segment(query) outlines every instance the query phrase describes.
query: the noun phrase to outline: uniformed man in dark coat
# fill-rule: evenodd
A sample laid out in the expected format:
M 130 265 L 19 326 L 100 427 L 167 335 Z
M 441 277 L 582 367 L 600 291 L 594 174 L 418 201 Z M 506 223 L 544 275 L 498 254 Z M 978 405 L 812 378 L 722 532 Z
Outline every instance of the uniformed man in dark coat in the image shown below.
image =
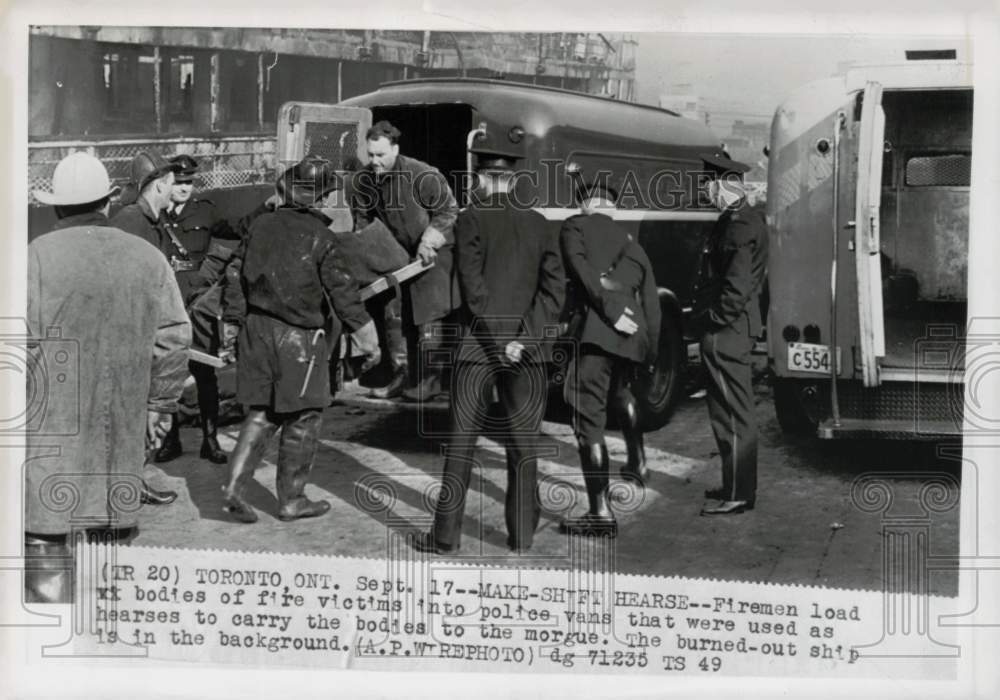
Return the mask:
M 458 275 L 464 302 L 451 402 L 450 435 L 433 529 L 415 542 L 417 549 L 445 554 L 459 549 L 466 494 L 473 465 L 475 444 L 488 425 L 497 429 L 506 441 L 508 480 L 505 511 L 509 547 L 516 552 L 529 549 L 541 514 L 536 488 L 537 462 L 531 451 L 536 448 L 547 396 L 547 375 L 544 363 L 551 359 L 551 340 L 557 335 L 559 314 L 564 301 L 565 276 L 556 236 L 539 213 L 514 206 L 509 197 L 518 153 L 487 141 L 471 151 L 477 155 L 480 187 L 468 209 L 459 214 L 455 232 Z M 494 386 L 500 400 L 500 421 L 486 417 Z
M 445 177 L 432 166 L 399 153 L 400 131 L 387 121 L 380 121 L 369 130 L 366 137 L 370 163 L 353 178 L 353 204 L 356 230 L 364 229 L 375 217 L 381 219 L 411 258 L 434 263 L 433 267 L 404 285 L 402 304 L 402 332 L 411 347 L 408 354 L 399 333 L 389 333 L 388 340 L 396 369 L 394 382 L 376 395 L 388 398 L 400 395 L 411 401 L 426 401 L 443 390 L 441 374 L 433 367 L 409 367 L 410 385 L 420 378 L 419 384 L 406 388 L 406 356 L 412 357 L 427 356 L 443 344 L 442 322 L 459 304 L 458 291 L 453 274 L 454 223 L 458 214 L 458 205 Z
M 258 516 L 242 496 L 270 437 L 281 427 L 277 467 L 278 518 L 284 520 L 318 516 L 330 510 L 328 501 L 312 501 L 303 494 L 317 447 L 323 409 L 329 404 L 329 356 L 344 325 L 372 366 L 380 360 L 376 331 L 360 299 L 358 283 L 348 273 L 336 250 L 336 238 L 327 227 L 329 220 L 315 207 L 334 186 L 334 174 L 326 160 L 309 158 L 283 172 L 278 188 L 285 202 L 274 212 L 263 213 L 254 220 L 239 251 L 242 289 L 246 312 L 238 338 L 237 398 L 249 411 L 230 459 L 230 478 L 224 489 L 225 510 L 241 522 L 255 522 Z
M 761 210 L 748 204 L 740 176 L 749 166 L 731 160 L 724 154 L 709 154 L 704 157 L 714 177 L 708 182 L 707 193 L 712 204 L 722 211 L 704 248 L 692 322 L 701 335 L 701 352 L 708 379 L 707 401 L 710 420 L 722 462 L 722 487 L 706 491 L 706 497 L 713 500 L 702 509 L 702 515 L 736 514 L 755 506 L 757 474 L 757 431 L 751 369 L 751 348 L 762 327 L 759 298 L 766 272 L 768 241 L 766 220 Z
M 130 182 L 126 192 L 122 193 L 122 200 L 128 202 L 109 222 L 112 226 L 142 238 L 166 255 L 169 249 L 167 245 L 168 237 L 162 226 L 162 212 L 169 204 L 177 165 L 169 162 L 160 154 L 154 151 L 142 151 L 135 156 L 130 165 Z M 178 495 L 173 491 L 158 491 L 144 484 L 143 502 L 155 505 L 165 505 L 173 502 Z
M 647 478 L 641 419 L 631 385 L 638 369 L 652 365 L 657 357 L 661 316 L 657 288 L 651 265 L 642 247 L 612 219 L 617 193 L 600 182 L 580 189 L 581 214 L 565 220 L 560 236 L 565 265 L 583 315 L 577 334 L 577 355 L 571 364 L 565 394 L 574 414 L 574 425 L 588 497 L 588 513 L 562 522 L 562 529 L 574 534 L 616 536 L 617 526 L 608 498 L 610 464 L 604 436 L 609 396 L 627 445 L 628 459 L 623 472 L 626 477 L 641 482 Z
M 170 162 L 177 166 L 170 203 L 164 211 L 161 225 L 166 234 L 161 243 L 174 272 L 192 323 L 192 347 L 212 355 L 217 355 L 221 345 L 220 329 L 221 297 L 225 267 L 239 243 L 238 236 L 210 199 L 193 195 L 194 179 L 198 166 L 194 158 L 186 154 L 173 157 Z M 218 381 L 213 366 L 191 361 L 188 368 L 196 382 L 201 425 L 203 437 L 199 456 L 217 464 L 224 464 L 227 459 L 217 440 L 217 427 L 219 411 Z M 182 452 L 176 415 L 171 429 L 155 456 L 156 462 L 165 462 L 177 458 Z

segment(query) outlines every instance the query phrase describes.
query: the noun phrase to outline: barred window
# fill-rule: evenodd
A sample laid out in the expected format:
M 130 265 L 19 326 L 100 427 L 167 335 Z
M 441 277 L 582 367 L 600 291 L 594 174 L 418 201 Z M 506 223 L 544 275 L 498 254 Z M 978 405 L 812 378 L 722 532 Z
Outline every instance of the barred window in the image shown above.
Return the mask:
M 945 154 L 924 155 L 910 158 L 906 161 L 905 176 L 905 182 L 907 186 L 969 186 L 971 177 L 971 153 L 949 153 Z

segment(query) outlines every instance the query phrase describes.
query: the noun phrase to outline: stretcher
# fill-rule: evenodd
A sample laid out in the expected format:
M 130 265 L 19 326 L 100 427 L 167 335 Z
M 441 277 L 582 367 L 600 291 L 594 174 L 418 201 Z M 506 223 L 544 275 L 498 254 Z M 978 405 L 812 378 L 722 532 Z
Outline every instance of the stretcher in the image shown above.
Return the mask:
M 434 266 L 433 262 L 425 264 L 418 259 L 396 270 L 388 275 L 381 276 L 360 290 L 361 301 L 365 301 L 421 274 Z M 219 357 L 194 349 L 188 349 L 188 360 L 221 369 L 233 360 L 228 357 Z M 345 357 L 347 345 L 355 345 L 348 343 L 340 343 L 340 357 Z

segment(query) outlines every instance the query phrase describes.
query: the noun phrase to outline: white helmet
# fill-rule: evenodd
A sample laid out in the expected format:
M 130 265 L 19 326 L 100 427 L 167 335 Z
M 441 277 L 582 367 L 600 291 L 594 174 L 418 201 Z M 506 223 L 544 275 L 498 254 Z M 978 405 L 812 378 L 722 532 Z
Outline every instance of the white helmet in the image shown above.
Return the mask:
M 35 189 L 34 196 L 43 204 L 59 206 L 78 205 L 96 202 L 117 193 L 120 188 L 112 186 L 105 166 L 95 157 L 83 152 L 75 152 L 62 159 L 56 167 L 52 179 L 52 193 Z

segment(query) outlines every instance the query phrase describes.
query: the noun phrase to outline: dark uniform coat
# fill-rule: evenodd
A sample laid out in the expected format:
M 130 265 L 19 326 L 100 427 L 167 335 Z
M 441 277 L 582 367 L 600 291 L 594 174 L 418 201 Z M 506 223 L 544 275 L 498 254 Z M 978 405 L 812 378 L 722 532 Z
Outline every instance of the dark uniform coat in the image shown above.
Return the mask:
M 66 534 L 74 527 L 130 527 L 136 525 L 145 445 L 147 410 L 174 413 L 186 374 L 190 327 L 170 265 L 156 250 L 137 237 L 110 226 L 104 215 L 93 213 L 60 220 L 60 229 L 40 236 L 28 246 L 27 324 L 45 368 L 46 385 L 34 388 L 46 392 L 47 403 L 29 437 L 26 471 L 26 531 L 38 534 Z M 44 375 L 29 376 L 29 398 L 32 381 Z
M 768 247 L 767 227 L 763 211 L 744 202 L 734 209 L 728 209 L 720 215 L 705 247 L 696 294 L 694 328 L 702 330 L 701 353 L 708 380 L 706 401 L 722 464 L 722 492 L 725 500 L 755 503 L 757 481 L 757 429 L 751 367 L 751 352 L 754 339 L 761 331 L 759 296 L 765 278 Z
M 456 226 L 458 276 L 464 302 L 463 339 L 459 352 L 460 361 L 485 362 L 488 355 L 500 354 L 509 341 L 519 339 L 525 347 L 525 361 L 547 361 L 551 359 L 552 342 L 564 301 L 565 273 L 556 233 L 539 213 L 514 207 L 506 195 L 498 195 L 480 204 L 474 204 L 460 214 Z
M 163 253 L 169 258 L 163 240 L 165 234 L 160 224 L 161 218 L 159 213 L 153 212 L 147 200 L 140 196 L 136 201 L 121 208 L 111 219 L 110 224 L 119 229 L 137 236 L 148 242 Z
M 654 364 L 657 355 L 660 325 L 660 309 L 657 288 L 651 265 L 643 249 L 609 215 L 596 214 L 572 216 L 564 222 L 560 236 L 567 271 L 586 309 L 579 342 L 598 346 L 607 353 L 648 365 Z M 614 325 L 627 306 L 632 309 L 639 330 L 630 337 L 615 330 Z M 606 273 L 623 291 L 610 291 L 601 284 L 601 273 Z M 616 260 L 624 248 L 624 253 L 615 265 Z
M 239 241 L 238 236 L 210 199 L 192 196 L 179 211 L 164 210 L 161 224 L 167 235 L 162 238 L 162 249 L 169 259 L 173 258 L 193 263 L 193 269 L 177 269 L 177 280 L 185 301 L 189 303 L 222 278 L 225 266 L 234 253 Z M 171 238 L 171 232 L 185 250 L 181 251 Z
M 760 207 L 748 205 L 745 201 L 740 207 L 723 212 L 717 221 L 704 248 L 701 267 L 695 293 L 694 319 L 700 330 L 715 330 L 730 326 L 745 317 L 750 337 L 758 337 L 762 330 L 759 298 L 765 277 L 768 252 L 768 235 L 765 215 Z
M 352 333 L 370 321 L 359 296 L 359 288 L 337 253 L 335 236 L 328 228 L 321 214 L 307 208 L 281 207 L 275 211 L 259 215 L 250 226 L 248 237 L 240 249 L 241 285 L 246 311 L 239 338 L 238 400 L 248 406 L 267 406 L 280 413 L 327 406 L 329 399 L 328 362 L 330 351 L 341 331 L 341 322 Z M 303 397 L 298 396 L 304 384 L 307 389 Z M 312 359 L 313 371 L 307 371 Z
M 377 178 L 370 166 L 358 172 L 355 178 L 352 207 L 355 215 L 355 228 L 360 231 L 375 218 L 381 219 L 410 256 L 415 258 L 422 235 L 429 224 L 445 236 L 446 243 L 438 249 L 434 267 L 407 284 L 412 302 L 412 324 L 419 326 L 440 319 L 458 307 L 460 299 L 453 271 L 454 226 L 459 210 L 454 196 L 444 176 L 436 169 L 422 161 L 399 155 L 394 169 Z

